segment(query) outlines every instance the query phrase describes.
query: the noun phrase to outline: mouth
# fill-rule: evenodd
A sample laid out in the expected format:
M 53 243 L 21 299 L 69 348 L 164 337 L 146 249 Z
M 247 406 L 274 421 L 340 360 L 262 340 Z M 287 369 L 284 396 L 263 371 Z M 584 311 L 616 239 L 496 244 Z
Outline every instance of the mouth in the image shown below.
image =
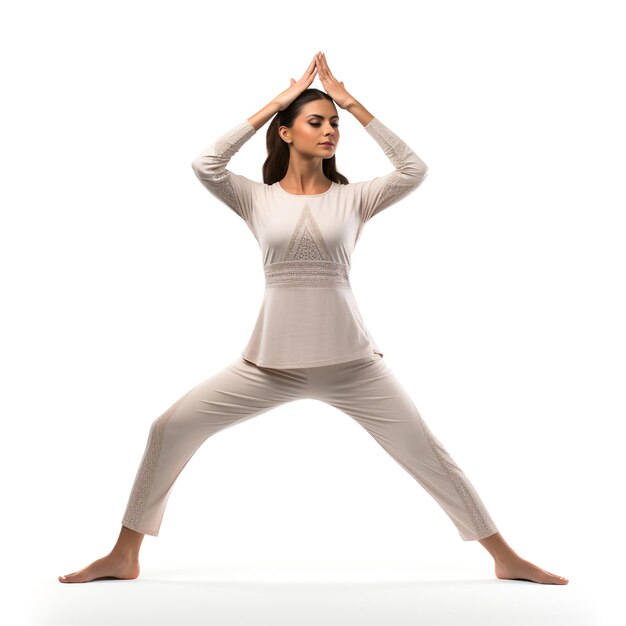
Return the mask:
M 333 147 L 334 145 L 334 144 L 329 142 L 326 142 L 319 144 L 320 145 L 328 147 Z

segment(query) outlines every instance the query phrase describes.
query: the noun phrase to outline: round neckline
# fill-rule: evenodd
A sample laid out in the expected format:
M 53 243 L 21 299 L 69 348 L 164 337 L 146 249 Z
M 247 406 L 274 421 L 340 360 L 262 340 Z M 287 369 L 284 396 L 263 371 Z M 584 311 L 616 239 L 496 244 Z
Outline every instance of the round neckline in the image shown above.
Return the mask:
M 315 194 L 294 194 L 285 190 L 280 184 L 280 181 L 277 181 L 275 184 L 284 194 L 295 197 L 316 197 L 325 195 L 329 193 L 333 188 L 336 183 L 332 180 L 330 187 L 325 191 L 321 193 Z

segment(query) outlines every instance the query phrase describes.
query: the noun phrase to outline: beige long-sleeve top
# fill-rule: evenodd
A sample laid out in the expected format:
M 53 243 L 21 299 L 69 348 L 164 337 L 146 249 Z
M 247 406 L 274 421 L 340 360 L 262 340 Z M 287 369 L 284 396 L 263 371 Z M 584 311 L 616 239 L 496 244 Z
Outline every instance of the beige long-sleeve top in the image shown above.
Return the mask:
M 391 173 L 368 180 L 343 185 L 335 182 L 324 193 L 303 195 L 289 193 L 277 182 L 270 185 L 252 180 L 228 170 L 227 165 L 231 158 L 257 130 L 246 120 L 242 121 L 207 146 L 192 162 L 193 171 L 206 188 L 244 220 L 260 245 L 265 275 L 264 298 L 251 336 L 242 354 L 243 358 L 259 366 L 283 369 L 329 365 L 357 359 L 376 353 L 383 354 L 363 321 L 349 282 L 352 253 L 366 222 L 379 212 L 404 198 L 419 186 L 429 169 L 409 146 L 375 117 L 364 128 L 378 144 L 395 168 Z

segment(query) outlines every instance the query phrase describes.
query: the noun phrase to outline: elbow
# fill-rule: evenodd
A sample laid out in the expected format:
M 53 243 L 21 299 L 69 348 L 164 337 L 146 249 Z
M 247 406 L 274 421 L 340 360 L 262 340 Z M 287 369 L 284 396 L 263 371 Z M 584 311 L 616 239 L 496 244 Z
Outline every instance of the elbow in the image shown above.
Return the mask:
M 425 178 L 427 177 L 429 170 L 428 166 L 420 159 L 418 158 L 408 163 L 404 169 L 406 176 L 412 181 L 412 185 L 416 187 L 420 185 Z
M 191 165 L 193 171 L 198 177 L 205 169 L 205 160 L 201 157 L 197 156 L 192 160 Z
M 410 164 L 416 176 L 422 180 L 427 176 L 429 169 L 427 165 L 417 154 L 413 153 L 413 157 L 410 162 Z
M 413 170 L 413 174 L 416 179 L 421 183 L 428 175 L 429 169 L 427 165 L 417 154 L 413 153 L 413 158 L 411 161 L 411 165 Z
M 427 176 L 429 171 L 427 166 L 425 164 L 424 166 L 419 168 L 418 172 L 419 172 L 416 178 L 416 181 L 415 186 L 416 188 L 420 186 Z
M 198 178 L 203 179 L 209 178 L 215 174 L 219 168 L 219 164 L 215 158 L 207 154 L 202 154 L 197 156 L 192 160 L 191 165 L 193 171 Z
M 425 165 L 427 164 L 423 164 L 418 168 L 417 169 L 417 177 L 419 178 L 420 182 L 427 177 L 429 170 L 428 166 Z

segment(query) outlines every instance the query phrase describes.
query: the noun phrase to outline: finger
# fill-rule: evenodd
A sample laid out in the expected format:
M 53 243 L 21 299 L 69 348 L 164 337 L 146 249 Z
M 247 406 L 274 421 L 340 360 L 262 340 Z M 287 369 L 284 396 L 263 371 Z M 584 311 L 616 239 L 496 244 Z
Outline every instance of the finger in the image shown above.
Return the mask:
M 322 53 L 322 62 L 325 70 L 330 78 L 334 80 L 337 80 L 332 73 L 329 67 L 324 53 Z
M 315 69 L 304 81 L 307 86 L 307 87 L 312 83 L 316 76 Z
M 326 73 L 324 65 L 320 55 L 317 63 L 318 73 L 320 77 L 320 79 L 325 78 L 326 78 Z
M 325 58 L 323 54 L 321 54 L 320 57 L 320 70 L 325 80 L 335 80 L 331 73 L 329 69 Z
M 322 67 L 322 69 L 325 65 L 325 61 L 321 52 L 317 54 L 316 58 L 318 67 Z
M 325 69 L 327 72 L 329 77 L 334 80 L 337 80 L 332 73 L 329 68 L 326 59 L 325 55 L 322 53 L 323 62 Z

